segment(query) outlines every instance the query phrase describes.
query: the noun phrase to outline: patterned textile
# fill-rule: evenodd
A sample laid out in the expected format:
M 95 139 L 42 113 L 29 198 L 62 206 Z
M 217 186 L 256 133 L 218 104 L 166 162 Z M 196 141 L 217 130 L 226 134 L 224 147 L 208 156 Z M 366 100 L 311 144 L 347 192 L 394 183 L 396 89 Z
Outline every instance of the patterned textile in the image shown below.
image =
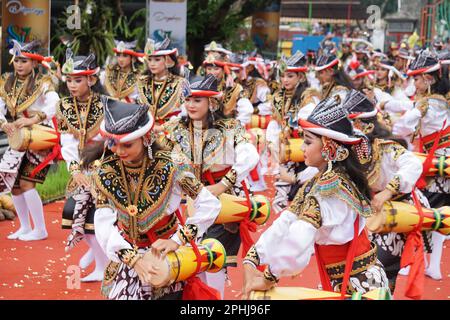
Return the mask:
M 150 285 L 144 284 L 141 282 L 135 270 L 122 263 L 110 262 L 105 271 L 101 290 L 103 295 L 110 300 L 154 300 L 161 299 L 177 292 L 181 292 L 184 286 L 184 282 L 176 282 L 166 287 L 160 288 L 155 288 Z M 145 247 L 144 249 L 139 249 L 139 253 L 143 254 L 150 249 Z

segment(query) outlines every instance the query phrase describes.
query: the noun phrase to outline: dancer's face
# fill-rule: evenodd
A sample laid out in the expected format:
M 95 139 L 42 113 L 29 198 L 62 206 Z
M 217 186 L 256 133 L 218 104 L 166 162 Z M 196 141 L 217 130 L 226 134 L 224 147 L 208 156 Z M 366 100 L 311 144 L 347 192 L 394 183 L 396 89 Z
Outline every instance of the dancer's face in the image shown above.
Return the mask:
M 333 74 L 333 70 L 329 68 L 324 70 L 318 71 L 317 70 L 316 75 L 321 85 L 328 83 L 332 81 Z
M 375 76 L 376 74 L 376 79 L 379 80 L 383 80 L 387 78 L 388 74 L 389 71 L 381 67 L 379 67 L 376 69 Z
M 206 73 L 207 75 L 210 74 L 214 75 L 218 80 L 219 81 L 221 81 L 223 79 L 223 75 L 224 73 L 222 68 L 218 66 L 207 66 L 206 69 Z
M 281 83 L 284 89 L 288 91 L 290 91 L 294 90 L 298 83 L 299 83 L 301 79 L 303 74 L 294 72 L 285 72 L 280 76 Z
M 140 138 L 127 142 L 122 143 L 120 142 L 115 142 L 111 143 L 111 148 L 110 146 L 111 151 L 115 153 L 122 161 L 129 162 L 138 162 L 143 159 L 145 150 L 143 142 L 143 138 Z
M 89 93 L 88 77 L 86 76 L 72 76 L 68 75 L 66 78 L 66 84 L 69 91 L 72 96 L 76 98 L 86 97 Z
M 431 78 L 428 78 L 424 75 L 417 75 L 415 76 L 414 77 L 414 84 L 418 93 L 422 94 L 426 92 L 427 92 L 429 84 L 430 82 L 431 84 Z
M 151 73 L 155 75 L 160 75 L 166 72 L 166 61 L 164 56 L 150 56 L 148 59 L 148 66 L 150 70 Z
M 189 118 L 195 121 L 203 121 L 207 118 L 209 107 L 209 99 L 205 97 L 195 97 L 191 96 L 186 98 L 185 106 L 188 114 Z
M 361 86 L 362 88 L 364 78 L 360 77 L 361 78 L 357 78 L 353 80 L 352 79 L 352 83 L 355 88 L 355 89 L 360 90 Z
M 302 145 L 302 150 L 304 154 L 305 164 L 308 166 L 315 167 L 320 169 L 325 167 L 328 163 L 323 159 L 322 154 L 323 143 L 321 137 L 317 136 L 306 130 L 304 132 L 304 142 Z
M 130 67 L 132 62 L 132 58 L 131 55 L 126 54 L 122 53 L 118 53 L 117 56 L 117 61 L 120 68 L 123 69 Z
M 37 65 L 36 61 L 33 61 L 32 59 L 20 57 L 16 57 L 13 61 L 13 63 L 14 69 L 16 73 L 20 78 L 24 78 L 28 76 L 36 66 Z

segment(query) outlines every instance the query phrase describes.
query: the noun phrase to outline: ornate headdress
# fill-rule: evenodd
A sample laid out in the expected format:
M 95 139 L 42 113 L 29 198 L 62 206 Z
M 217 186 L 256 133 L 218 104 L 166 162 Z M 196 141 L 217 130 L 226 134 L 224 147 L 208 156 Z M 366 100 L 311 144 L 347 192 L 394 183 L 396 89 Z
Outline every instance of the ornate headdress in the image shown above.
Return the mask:
M 314 70 L 317 71 L 325 70 L 326 69 L 331 68 L 339 64 L 339 60 L 334 53 L 329 52 L 325 52 L 317 58 Z
M 287 58 L 283 55 L 278 66 L 278 69 L 280 73 L 289 72 L 307 72 L 309 68 L 305 65 L 307 61 L 305 56 L 302 52 L 298 50 L 296 53 L 289 58 Z
M 339 96 L 335 95 L 321 101 L 306 120 L 300 119 L 299 123 L 302 128 L 313 133 L 330 138 L 344 144 L 358 144 L 361 140 L 361 138 L 354 135 L 352 124 L 348 118 L 348 110 L 343 107 Z
M 140 53 L 135 51 L 134 49 L 135 49 L 137 44 L 137 40 L 136 40 L 132 42 L 126 42 L 122 41 L 114 40 L 115 44 L 115 48 L 112 50 L 116 53 L 121 53 L 130 55 L 135 57 L 140 58 L 144 57 L 144 53 Z
M 217 42 L 213 41 L 212 42 L 206 45 L 205 44 L 204 51 L 208 53 L 211 52 L 218 52 L 225 55 L 231 56 L 232 52 L 231 51 L 224 48 L 221 43 L 215 43 Z
M 130 104 L 119 101 L 106 96 L 102 96 L 102 102 L 104 106 L 104 119 L 101 123 L 100 128 L 100 134 L 107 139 L 112 139 L 121 143 L 128 142 L 147 135 L 154 125 L 154 117 L 147 111 L 149 110 L 148 106 L 135 104 Z
M 100 67 L 97 66 L 96 57 L 94 53 L 91 53 L 87 56 L 75 56 L 69 47 L 66 51 L 66 57 L 65 62 L 61 70 L 64 75 L 77 76 L 87 76 L 96 75 L 100 71 Z M 63 77 L 64 82 L 66 77 Z
M 409 66 L 408 73 L 407 71 L 408 76 L 412 76 L 420 74 L 431 73 L 436 71 L 441 68 L 437 55 L 434 54 L 427 49 L 419 52 L 418 56 L 413 60 Z
M 40 40 L 35 40 L 31 42 L 27 43 L 22 43 L 22 44 L 15 40 L 12 40 L 13 47 L 8 51 L 12 55 L 11 64 L 15 57 L 20 57 L 35 60 L 42 64 L 47 68 L 51 67 L 47 64 L 54 60 L 52 57 L 45 57 L 37 53 L 40 49 Z

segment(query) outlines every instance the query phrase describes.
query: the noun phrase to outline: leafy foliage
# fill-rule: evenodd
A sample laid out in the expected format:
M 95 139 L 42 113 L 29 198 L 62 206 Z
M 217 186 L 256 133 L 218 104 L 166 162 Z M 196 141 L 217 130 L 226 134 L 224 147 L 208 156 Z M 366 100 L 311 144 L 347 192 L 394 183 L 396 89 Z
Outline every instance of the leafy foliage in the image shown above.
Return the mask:
M 81 29 L 68 30 L 67 25 L 67 20 L 71 14 L 65 12 L 62 17 L 58 19 L 54 35 L 51 40 L 52 46 L 52 52 L 55 58 L 61 62 L 64 58 L 66 46 L 62 39 L 69 43 L 73 51 L 78 55 L 85 55 L 92 51 L 96 54 L 100 66 L 104 63 L 108 54 L 112 51 L 114 44 L 113 27 L 113 9 L 101 1 L 92 1 L 90 0 L 85 2 L 85 5 L 80 5 L 81 11 Z
M 67 170 L 65 162 L 61 161 L 57 165 L 53 165 L 50 169 L 43 184 L 37 184 L 36 188 L 41 197 L 43 202 L 47 202 L 52 201 L 56 199 L 64 197 L 66 193 L 66 186 L 68 182 L 70 176 Z

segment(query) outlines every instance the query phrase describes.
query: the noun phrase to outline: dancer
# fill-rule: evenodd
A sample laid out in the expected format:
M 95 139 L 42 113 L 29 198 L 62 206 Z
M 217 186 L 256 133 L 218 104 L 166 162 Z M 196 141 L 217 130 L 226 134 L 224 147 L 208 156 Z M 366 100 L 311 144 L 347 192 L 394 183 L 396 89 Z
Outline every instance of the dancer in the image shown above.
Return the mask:
M 218 90 L 216 77 L 209 75 L 195 82 L 190 85 L 191 92 L 186 99 L 187 116 L 174 122 L 169 122 L 165 128 L 168 133 L 167 139 L 171 149 L 180 148 L 194 166 L 197 179 L 201 181 L 216 196 L 226 193 L 246 198 L 246 186 L 243 182 L 249 173 L 256 165 L 259 157 L 256 148 L 245 137 L 245 130 L 239 122 L 235 119 L 225 117 L 223 113 L 224 106 L 221 101 L 222 92 Z M 237 256 L 241 243 L 240 230 L 244 227 L 237 223 L 230 223 L 226 224 L 215 224 L 207 230 L 205 237 L 218 239 L 224 246 L 227 253 L 227 260 L 226 267 L 236 267 L 237 263 Z M 225 283 L 227 276 L 227 268 L 223 268 L 219 273 L 205 273 L 206 283 L 220 292 L 223 299 Z
M 244 267 L 245 271 L 243 293 L 245 299 L 252 290 L 267 290 L 274 286 L 281 277 L 291 276 L 299 273 L 306 267 L 315 248 L 315 255 L 317 259 L 323 290 L 341 292 L 342 296 L 356 292 L 364 293 L 377 288 L 384 288 L 388 290 L 388 280 L 381 264 L 376 257 L 376 245 L 370 242 L 365 227 L 365 219 L 373 214 L 370 204 L 370 190 L 358 156 L 364 148 L 361 137 L 355 136 L 351 123 L 347 117 L 347 110 L 342 106 L 338 95 L 321 101 L 306 120 L 299 120 L 304 132 L 305 142 L 302 148 L 305 154 L 305 164 L 318 168 L 319 172 L 315 177 L 303 185 L 290 205 L 261 236 L 255 245 L 247 254 Z M 264 272 L 259 271 L 256 267 L 266 265 Z
M 148 250 L 164 255 L 175 250 L 181 245 L 200 238 L 215 220 L 220 210 L 220 202 L 195 178 L 190 167 L 181 156 L 174 158 L 175 153 L 158 150 L 152 130 L 154 119 L 147 106 L 128 104 L 105 97 L 103 103 L 105 107 L 105 117 L 100 126 L 101 133 L 107 140 L 108 147 L 113 154 L 106 154 L 94 176 L 97 199 L 97 208 L 94 221 L 97 239 L 111 261 L 105 271 L 105 276 L 102 287 L 102 293 L 109 299 L 143 299 L 147 300 L 164 299 L 181 299 L 184 283 L 178 281 L 163 288 L 155 288 L 148 284 L 152 275 L 156 270 L 141 258 Z M 178 227 L 177 214 L 183 192 L 194 200 L 195 214 L 187 219 L 184 228 Z
M 145 59 L 148 69 L 145 75 L 142 76 L 139 81 L 139 103 L 148 105 L 153 116 L 156 122 L 154 130 L 158 133 L 161 129 L 161 125 L 174 116 L 178 116 L 181 111 L 181 107 L 184 102 L 184 97 L 183 93 L 188 87 L 187 80 L 179 76 L 177 64 L 177 49 L 170 46 L 170 39 L 166 38 L 163 42 L 156 42 L 152 39 L 148 39 L 145 49 Z
M 405 138 L 411 136 L 411 142 L 419 146 L 419 151 L 428 153 L 427 159 L 431 159 L 436 156 L 450 156 L 450 143 L 448 138 L 450 134 L 450 109 L 445 96 L 450 90 L 448 75 L 440 70 L 441 66 L 437 57 L 428 50 L 422 50 L 409 66 L 408 75 L 414 77 L 416 92 L 415 100 L 408 103 L 406 112 L 395 124 L 393 128 L 393 134 Z M 428 199 L 431 207 L 436 208 L 450 205 L 450 179 L 443 177 L 431 177 L 423 178 L 429 169 L 430 161 L 425 161 L 421 180 L 418 186 L 424 189 L 424 194 Z M 433 233 L 433 252 L 431 256 L 430 265 L 426 271 L 427 275 L 435 279 L 441 279 L 440 261 L 443 241 L 446 237 Z
M 59 100 L 59 95 L 55 92 L 51 77 L 42 73 L 40 66 L 46 63 L 49 59 L 39 54 L 40 46 L 38 41 L 22 44 L 13 39 L 13 48 L 9 51 L 13 57 L 12 61 L 14 68 L 14 72 L 3 75 L 0 88 L 0 128 L 10 137 L 17 130 L 39 124 L 53 128 L 52 118 L 55 114 L 55 107 Z M 48 150 L 39 153 L 29 150 L 22 152 L 12 150 L 10 146 L 4 154 L 0 163 L 0 193 L 12 192 L 12 197 L 21 227 L 7 238 L 27 241 L 42 240 L 48 237 L 45 221 L 42 201 L 39 194 L 35 188 L 36 183 L 43 183 L 49 168 L 45 163 L 50 164 L 55 155 Z M 33 221 L 34 229 L 31 229 L 29 214 L 30 213 Z
M 401 139 L 392 138 L 390 131 L 380 122 L 377 116 L 378 112 L 374 105 L 363 93 L 353 90 L 350 91 L 344 104 L 347 108 L 354 127 L 366 135 L 370 144 L 365 157 L 365 167 L 370 188 L 374 195 L 371 204 L 377 215 L 381 215 L 384 204 L 388 201 L 402 201 L 413 205 L 430 208 L 429 202 L 419 190 L 414 188 L 422 172 L 422 165 L 421 160 L 405 148 L 406 142 Z M 372 237 L 378 248 L 377 256 L 384 267 L 389 281 L 389 285 L 392 295 L 394 293 L 402 255 L 404 251 L 407 235 L 393 232 L 382 234 L 374 233 Z M 376 216 L 368 221 L 371 230 L 377 229 L 380 218 Z M 426 250 L 430 251 L 430 235 L 424 232 L 423 236 Z M 406 294 L 416 297 L 414 293 L 409 292 L 409 287 Z
M 105 88 L 108 94 L 114 98 L 128 102 L 133 102 L 137 99 L 139 95 L 137 82 L 140 75 L 138 63 L 142 60 L 145 54 L 136 52 L 135 49 L 137 41 L 129 42 L 119 41 L 115 40 L 116 47 L 113 49 L 115 53 L 114 62 L 108 65 L 107 66 L 105 71 L 100 74 L 100 79 L 101 83 Z
M 282 59 L 279 66 L 279 70 L 282 88 L 274 94 L 272 101 L 274 109 L 273 112 L 273 120 L 269 123 L 266 134 L 267 138 L 272 147 L 272 154 L 277 154 L 276 160 L 281 161 L 279 153 L 280 145 L 286 144 L 289 139 L 299 138 L 300 134 L 298 124 L 299 119 L 306 119 L 319 102 L 320 93 L 316 90 L 312 89 L 308 89 L 309 85 L 306 76 L 307 69 L 305 56 L 299 50 L 293 56 L 288 59 Z M 317 172 L 314 170 L 309 170 L 312 174 L 304 176 L 303 171 L 307 168 L 304 163 L 290 161 L 286 163 L 280 163 L 280 173 L 274 185 L 276 190 L 273 206 L 275 213 L 279 213 L 287 207 L 289 201 L 293 199 L 299 186 L 299 181 L 305 181 L 312 177 Z
M 71 176 L 66 192 L 67 200 L 62 213 L 62 229 L 71 229 L 66 245 L 65 250 L 67 252 L 77 245 L 84 238 L 90 249 L 80 261 L 80 266 L 87 267 L 95 259 L 95 268 L 92 273 L 81 279 L 82 282 L 99 281 L 103 280 L 103 272 L 108 261 L 106 256 L 100 247 L 95 237 L 94 218 L 95 209 L 93 197 L 91 193 L 91 185 L 90 176 L 94 168 L 83 168 L 81 154 L 85 147 L 97 141 L 103 141 L 99 133 L 99 127 L 103 117 L 103 105 L 100 97 L 101 87 L 97 75 L 99 71 L 94 53 L 87 56 L 73 56 L 71 49 L 67 49 L 65 63 L 62 68 L 63 79 L 66 83 L 71 96 L 62 99 L 57 107 L 58 130 L 61 134 L 61 154 L 67 165 L 68 170 Z
M 352 87 L 351 81 L 345 73 L 340 66 L 340 61 L 333 52 L 325 51 L 322 55 L 318 57 L 315 65 L 316 77 L 319 81 L 321 86 L 321 100 L 335 95 L 339 95 L 342 102 L 345 98 L 346 94 Z

